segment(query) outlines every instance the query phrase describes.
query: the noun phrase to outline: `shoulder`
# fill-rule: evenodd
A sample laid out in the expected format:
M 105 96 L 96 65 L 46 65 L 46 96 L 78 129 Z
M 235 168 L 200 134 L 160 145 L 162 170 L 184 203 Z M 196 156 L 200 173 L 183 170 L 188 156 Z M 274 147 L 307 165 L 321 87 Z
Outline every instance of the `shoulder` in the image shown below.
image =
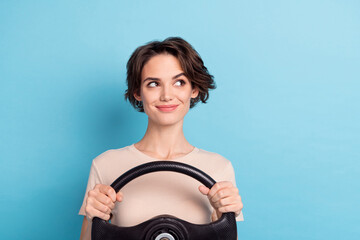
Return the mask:
M 218 180 L 223 180 L 225 175 L 226 176 L 233 173 L 233 167 L 231 161 L 222 155 L 218 153 L 209 151 L 203 149 L 199 149 L 196 159 L 193 162 L 195 166 L 207 173 L 215 179 Z
M 102 180 L 103 184 L 111 184 L 113 180 L 117 178 L 118 176 L 132 167 L 134 157 L 129 149 L 129 146 L 116 149 L 110 149 L 105 151 L 94 158 L 92 162 L 92 167 L 98 174 Z
M 200 155 L 201 161 L 200 169 L 202 169 L 216 180 L 217 182 L 222 181 L 228 181 L 232 182 L 233 185 L 236 186 L 235 174 L 233 166 L 231 161 L 222 155 L 218 153 L 208 151 L 200 149 L 199 153 L 199 157 Z
M 198 154 L 198 156 L 202 159 L 206 159 L 207 164 L 213 164 L 224 167 L 232 163 L 229 160 L 221 154 L 202 149 L 199 149 Z
M 129 146 L 126 146 L 121 148 L 115 149 L 110 149 L 103 152 L 94 158 L 92 164 L 94 167 L 100 171 L 104 171 L 106 168 L 106 170 L 110 168 L 119 168 L 120 166 L 124 166 L 125 168 L 124 164 L 126 165 L 127 160 L 129 160 L 133 159 L 133 154 L 132 156 L 130 149 L 129 151 Z

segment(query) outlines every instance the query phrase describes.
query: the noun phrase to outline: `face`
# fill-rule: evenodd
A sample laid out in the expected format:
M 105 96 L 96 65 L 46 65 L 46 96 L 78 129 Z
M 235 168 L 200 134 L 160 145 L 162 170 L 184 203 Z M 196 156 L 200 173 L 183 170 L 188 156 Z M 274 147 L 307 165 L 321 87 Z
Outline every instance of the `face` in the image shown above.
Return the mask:
M 177 58 L 169 54 L 161 54 L 153 57 L 144 65 L 141 76 L 141 83 L 140 96 L 134 94 L 135 99 L 143 102 L 144 111 L 148 116 L 150 121 L 157 124 L 164 125 L 170 125 L 175 124 L 183 120 L 190 107 L 190 99 L 198 96 L 198 89 L 192 89 L 190 81 L 186 78 L 179 62 Z

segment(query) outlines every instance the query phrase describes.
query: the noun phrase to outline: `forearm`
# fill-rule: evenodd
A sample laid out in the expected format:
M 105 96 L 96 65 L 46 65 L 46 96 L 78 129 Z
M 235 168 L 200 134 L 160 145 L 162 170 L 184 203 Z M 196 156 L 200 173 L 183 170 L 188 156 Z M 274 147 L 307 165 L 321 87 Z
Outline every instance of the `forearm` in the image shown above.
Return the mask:
M 82 227 L 81 229 L 80 240 L 91 240 L 91 224 L 86 218 L 86 216 L 83 221 Z

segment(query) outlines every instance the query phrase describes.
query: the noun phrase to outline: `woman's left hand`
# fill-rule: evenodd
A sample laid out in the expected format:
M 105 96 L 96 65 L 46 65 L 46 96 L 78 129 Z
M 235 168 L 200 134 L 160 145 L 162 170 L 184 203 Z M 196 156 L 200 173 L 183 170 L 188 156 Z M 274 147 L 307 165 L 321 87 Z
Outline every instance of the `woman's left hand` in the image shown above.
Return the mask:
M 214 212 L 212 216 L 212 220 L 214 221 L 218 219 L 222 216 L 222 213 L 230 212 L 234 212 L 237 217 L 242 210 L 243 206 L 240 195 L 238 190 L 231 182 L 227 181 L 221 181 L 223 182 L 218 182 L 210 189 L 204 186 L 203 185 L 199 186 L 199 190 L 202 194 L 207 196 L 212 206 L 216 211 L 216 217 Z

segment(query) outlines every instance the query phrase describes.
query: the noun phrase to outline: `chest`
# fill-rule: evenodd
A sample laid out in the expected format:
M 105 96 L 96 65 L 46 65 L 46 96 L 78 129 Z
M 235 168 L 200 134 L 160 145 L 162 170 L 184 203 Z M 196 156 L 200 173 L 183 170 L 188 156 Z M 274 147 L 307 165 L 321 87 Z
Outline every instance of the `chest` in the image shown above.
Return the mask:
M 211 218 L 212 208 L 207 197 L 201 194 L 198 188 L 201 183 L 190 177 L 179 173 L 169 172 L 158 172 L 144 175 L 135 179 L 126 185 L 121 191 L 124 197 L 122 202 L 117 202 L 113 211 L 114 218 L 111 223 L 121 226 L 133 226 L 159 215 L 168 214 L 192 223 L 201 224 L 209 223 Z

